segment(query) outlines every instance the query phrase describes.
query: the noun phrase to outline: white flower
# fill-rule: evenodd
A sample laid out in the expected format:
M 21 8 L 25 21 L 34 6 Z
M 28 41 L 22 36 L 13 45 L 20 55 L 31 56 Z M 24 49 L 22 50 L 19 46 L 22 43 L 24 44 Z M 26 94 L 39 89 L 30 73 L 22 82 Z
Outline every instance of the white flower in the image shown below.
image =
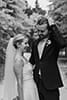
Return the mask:
M 47 46 L 51 44 L 51 40 L 47 40 Z

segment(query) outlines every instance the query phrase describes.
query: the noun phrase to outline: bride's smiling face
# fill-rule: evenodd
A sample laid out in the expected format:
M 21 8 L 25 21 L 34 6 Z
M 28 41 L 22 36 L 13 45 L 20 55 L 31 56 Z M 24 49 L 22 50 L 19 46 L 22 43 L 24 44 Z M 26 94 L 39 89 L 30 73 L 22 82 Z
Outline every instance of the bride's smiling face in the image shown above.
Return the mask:
M 21 40 L 21 43 L 17 43 L 18 48 L 21 50 L 22 50 L 22 52 L 28 51 L 27 50 L 28 46 L 29 48 L 28 40 L 30 39 L 26 38 L 23 38 L 25 39 Z
M 25 38 L 21 44 L 21 46 L 22 50 L 26 51 L 29 46 L 28 42 L 28 38 L 26 38 L 26 40 Z

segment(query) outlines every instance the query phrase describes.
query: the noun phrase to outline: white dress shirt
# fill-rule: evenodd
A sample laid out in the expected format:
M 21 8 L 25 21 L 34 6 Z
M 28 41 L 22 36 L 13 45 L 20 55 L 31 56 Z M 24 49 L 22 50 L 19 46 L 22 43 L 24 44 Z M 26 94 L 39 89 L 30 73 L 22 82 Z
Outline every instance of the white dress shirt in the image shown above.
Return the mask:
M 41 60 L 41 58 L 43 51 L 43 50 L 48 39 L 47 37 L 46 39 L 42 40 L 38 45 L 38 47 L 39 57 Z
M 39 58 L 41 59 L 44 48 L 48 39 L 47 37 L 46 39 L 42 40 L 38 45 Z M 41 75 L 41 70 L 39 68 L 39 75 Z

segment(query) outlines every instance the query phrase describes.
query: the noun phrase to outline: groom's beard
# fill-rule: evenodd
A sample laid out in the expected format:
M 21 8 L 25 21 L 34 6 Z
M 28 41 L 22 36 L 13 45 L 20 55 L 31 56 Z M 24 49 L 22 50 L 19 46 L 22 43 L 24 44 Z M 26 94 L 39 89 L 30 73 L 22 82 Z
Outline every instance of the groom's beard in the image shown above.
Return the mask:
M 48 37 L 49 37 L 49 35 L 48 30 L 44 30 L 46 31 L 42 31 L 45 33 L 40 33 L 39 36 L 39 41 L 40 41 Z
M 48 34 L 45 35 L 41 34 L 39 36 L 39 41 L 41 41 L 49 36 L 48 35 Z

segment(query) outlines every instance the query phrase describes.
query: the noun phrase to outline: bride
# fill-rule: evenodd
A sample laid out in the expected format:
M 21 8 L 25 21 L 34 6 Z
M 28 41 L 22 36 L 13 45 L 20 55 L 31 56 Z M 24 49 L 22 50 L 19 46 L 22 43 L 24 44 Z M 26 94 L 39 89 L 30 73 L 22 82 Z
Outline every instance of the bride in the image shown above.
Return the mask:
M 22 34 L 20 34 L 18 35 L 13 38 L 11 38 L 8 44 L 6 54 L 5 69 L 4 85 L 4 91 L 3 100 L 13 100 L 19 98 L 19 100 L 39 100 L 39 98 L 37 88 L 35 83 L 33 79 L 33 67 L 29 61 L 31 54 L 31 52 L 27 52 L 27 50 L 29 47 L 28 40 L 29 42 L 29 36 L 25 34 L 26 35 Z

